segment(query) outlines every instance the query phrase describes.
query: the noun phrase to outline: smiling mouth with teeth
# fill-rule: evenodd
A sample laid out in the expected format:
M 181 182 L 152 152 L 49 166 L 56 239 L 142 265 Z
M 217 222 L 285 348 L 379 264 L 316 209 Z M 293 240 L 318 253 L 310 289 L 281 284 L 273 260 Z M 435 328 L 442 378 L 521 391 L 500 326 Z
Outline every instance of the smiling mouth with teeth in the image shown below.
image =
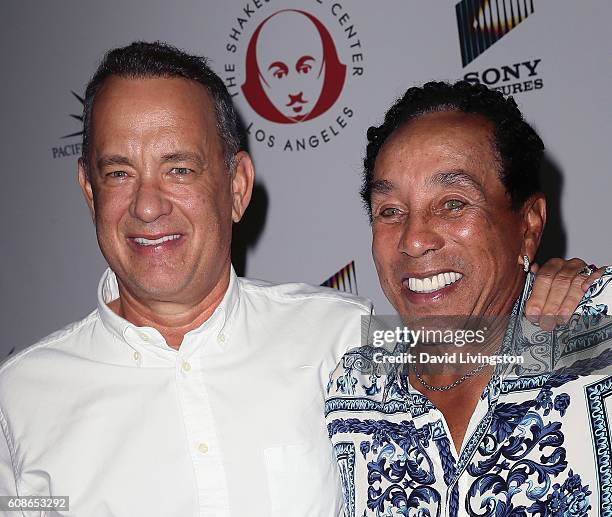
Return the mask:
M 174 234 L 170 235 L 164 236 L 157 239 L 149 239 L 142 237 L 136 237 L 132 239 L 136 244 L 143 246 L 153 246 L 161 244 L 165 242 L 175 240 L 180 238 L 182 236 L 179 234 Z
M 430 293 L 439 290 L 460 280 L 464 276 L 460 273 L 451 271 L 442 273 L 425 278 L 408 278 L 408 286 L 409 290 L 418 293 Z

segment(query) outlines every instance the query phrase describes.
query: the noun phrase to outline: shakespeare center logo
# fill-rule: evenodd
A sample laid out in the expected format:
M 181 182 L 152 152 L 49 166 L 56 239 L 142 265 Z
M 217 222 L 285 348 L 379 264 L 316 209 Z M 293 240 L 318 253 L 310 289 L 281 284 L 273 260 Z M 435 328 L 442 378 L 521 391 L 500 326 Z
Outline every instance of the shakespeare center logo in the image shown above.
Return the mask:
M 316 148 L 333 140 L 346 128 L 355 114 L 355 107 L 347 100 L 346 90 L 364 74 L 364 55 L 358 31 L 347 9 L 340 3 L 321 0 L 307 3 L 307 7 L 300 4 L 272 9 L 268 1 L 261 0 L 249 3 L 240 11 L 228 33 L 226 45 L 227 61 L 224 66 L 224 81 L 232 96 L 240 105 L 249 137 L 253 143 L 286 151 L 298 151 Z
M 62 140 L 70 140 L 67 142 L 62 142 L 61 145 L 55 146 L 51 148 L 53 159 L 75 156 L 80 156 L 82 147 L 81 139 L 83 132 L 83 121 L 82 110 L 84 103 L 84 99 L 79 95 L 73 91 L 71 91 L 72 95 L 79 103 L 79 114 L 70 114 L 70 117 L 79 122 L 78 129 L 67 134 L 61 137 Z M 77 141 L 73 141 L 78 137 L 80 138 Z
M 463 0 L 455 5 L 462 65 L 464 68 L 489 49 L 526 20 L 534 11 L 534 0 Z M 464 80 L 475 83 L 480 82 L 507 95 L 543 89 L 543 80 L 540 74 L 541 58 L 536 58 L 518 60 L 513 63 L 494 66 L 478 71 L 469 71 L 464 74 Z

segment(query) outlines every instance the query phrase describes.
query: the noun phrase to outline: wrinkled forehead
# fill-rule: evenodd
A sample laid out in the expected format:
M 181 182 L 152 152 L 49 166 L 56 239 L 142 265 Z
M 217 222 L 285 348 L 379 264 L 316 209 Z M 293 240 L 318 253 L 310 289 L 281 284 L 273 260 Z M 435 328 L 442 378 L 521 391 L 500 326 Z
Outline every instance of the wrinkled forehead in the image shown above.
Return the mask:
M 194 81 L 182 78 L 153 77 L 149 78 L 127 78 L 119 76 L 111 76 L 106 80 L 96 96 L 93 104 L 90 130 L 92 157 L 98 150 L 103 148 L 115 154 L 129 154 L 128 148 L 148 145 L 152 148 L 173 146 L 178 147 L 189 145 L 196 147 L 204 143 L 220 149 L 222 145 L 218 135 L 214 102 L 206 87 Z
M 468 175 L 483 185 L 502 186 L 500 175 L 500 165 L 493 138 L 493 124 L 481 115 L 456 111 L 430 112 L 407 122 L 394 131 L 380 149 L 374 168 L 374 180 L 392 179 L 394 184 L 417 183 L 430 186 L 433 178 L 442 178 L 444 173 L 451 173 L 456 180 Z
M 281 61 L 291 68 L 299 58 L 305 55 L 311 56 L 319 63 L 323 58 L 323 46 L 319 32 L 313 22 L 305 15 L 296 11 L 288 10 L 277 13 L 267 20 L 260 31 L 256 47 L 257 61 L 261 71 L 267 70 L 270 64 L 276 61 Z
M 468 113 L 457 110 L 440 110 L 422 114 L 402 123 L 391 134 L 383 144 L 379 152 L 379 157 L 388 156 L 395 159 L 405 156 L 423 155 L 440 159 L 454 159 L 469 158 L 476 161 L 489 160 L 497 160 L 497 149 L 495 144 L 493 123 L 480 114 Z

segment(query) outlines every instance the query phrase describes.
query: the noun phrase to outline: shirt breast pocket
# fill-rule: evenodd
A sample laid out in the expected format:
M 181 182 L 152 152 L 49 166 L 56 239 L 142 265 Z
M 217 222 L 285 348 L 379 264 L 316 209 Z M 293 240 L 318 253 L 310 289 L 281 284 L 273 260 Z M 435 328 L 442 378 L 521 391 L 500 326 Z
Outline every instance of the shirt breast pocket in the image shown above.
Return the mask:
M 272 517 L 335 517 L 343 515 L 342 491 L 336 461 L 331 444 L 323 440 L 310 442 L 301 442 L 296 444 L 272 447 L 264 449 L 269 494 L 271 501 Z

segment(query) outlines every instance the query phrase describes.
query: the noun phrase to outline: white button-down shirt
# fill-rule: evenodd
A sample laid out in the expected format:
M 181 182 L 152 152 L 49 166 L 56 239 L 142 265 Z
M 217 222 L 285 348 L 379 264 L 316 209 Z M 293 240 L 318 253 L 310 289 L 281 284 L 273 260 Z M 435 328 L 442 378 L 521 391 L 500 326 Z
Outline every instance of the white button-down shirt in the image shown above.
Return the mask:
M 56 514 L 84 517 L 257 516 L 334 516 L 342 514 L 342 495 L 336 463 L 327 435 L 323 413 L 324 393 L 330 372 L 347 349 L 360 343 L 360 316 L 370 314 L 370 302 L 329 290 L 298 284 L 275 285 L 237 278 L 232 270 L 229 288 L 215 313 L 200 327 L 186 334 L 179 351 L 169 347 L 157 329 L 135 326 L 112 312 L 106 304 L 118 296 L 116 277 L 108 270 L 101 280 L 96 311 L 8 360 L 0 370 L 0 495 L 45 495 L 70 496 L 70 511 Z

